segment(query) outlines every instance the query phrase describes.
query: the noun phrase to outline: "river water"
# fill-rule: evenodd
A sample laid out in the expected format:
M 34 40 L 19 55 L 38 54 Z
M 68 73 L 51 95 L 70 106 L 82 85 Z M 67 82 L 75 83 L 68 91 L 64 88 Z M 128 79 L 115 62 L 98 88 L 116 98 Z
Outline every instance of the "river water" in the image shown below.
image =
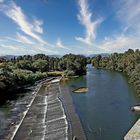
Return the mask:
M 126 77 L 120 73 L 106 70 L 98 70 L 94 68 L 89 64 L 87 67 L 87 74 L 78 78 L 74 79 L 68 81 L 63 85 L 71 95 L 73 100 L 74 107 L 79 117 L 85 133 L 88 140 L 123 140 L 123 137 L 136 121 L 140 115 L 130 111 L 130 108 L 134 105 L 138 104 L 139 101 L 137 97 L 133 88 L 129 85 Z M 16 125 L 17 120 L 20 120 L 24 111 L 26 111 L 28 105 L 33 97 L 33 90 L 26 93 L 26 96 L 19 96 L 16 100 L 10 101 L 5 105 L 0 107 L 0 140 L 3 140 L 3 136 L 7 135 L 9 133 L 13 132 L 13 130 L 9 129 Z M 81 87 L 88 87 L 89 91 L 84 94 L 76 94 L 72 92 L 75 89 Z
M 136 97 L 134 89 L 129 85 L 126 77 L 120 73 L 106 70 L 98 70 L 94 68 L 90 65 L 88 65 L 87 68 L 87 72 L 86 76 L 84 76 L 74 79 L 67 81 L 63 86 L 67 87 L 68 91 L 71 93 L 73 101 L 74 106 L 76 111 L 79 116 L 81 122 L 87 138 L 89 140 L 123 140 L 123 137 L 136 121 L 138 119 L 139 115 L 130 111 L 130 108 L 134 105 L 138 104 L 138 98 Z M 89 91 L 87 93 L 83 94 L 78 94 L 71 92 L 75 89 L 79 87 L 88 87 Z

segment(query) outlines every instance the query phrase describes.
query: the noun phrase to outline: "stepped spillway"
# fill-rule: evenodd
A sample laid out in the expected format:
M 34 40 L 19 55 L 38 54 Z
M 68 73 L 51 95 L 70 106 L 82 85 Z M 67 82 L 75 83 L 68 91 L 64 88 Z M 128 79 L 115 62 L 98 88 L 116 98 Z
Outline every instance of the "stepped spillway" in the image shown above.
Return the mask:
M 11 138 L 11 140 L 24 140 L 22 139 L 31 140 L 67 140 L 68 138 L 68 123 L 66 117 L 61 100 L 59 98 L 60 91 L 59 88 L 59 80 L 52 80 L 52 81 L 44 83 L 40 88 L 38 92 L 35 97 L 26 113 L 26 114 L 22 121 L 19 125 L 15 131 L 15 132 Z

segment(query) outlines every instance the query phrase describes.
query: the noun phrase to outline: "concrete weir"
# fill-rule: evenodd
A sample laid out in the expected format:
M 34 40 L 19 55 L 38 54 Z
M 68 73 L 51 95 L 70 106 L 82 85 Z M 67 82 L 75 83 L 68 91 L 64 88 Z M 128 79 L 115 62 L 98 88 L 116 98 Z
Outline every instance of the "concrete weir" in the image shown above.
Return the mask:
M 25 106 L 24 112 L 22 112 L 21 110 L 19 119 L 15 119 L 15 123 L 13 123 L 2 137 L 0 137 L 0 140 L 86 140 L 79 118 L 76 112 L 75 111 L 70 93 L 63 87 L 61 87 L 60 83 L 60 79 L 52 78 L 47 80 L 43 81 L 37 85 L 34 91 L 31 95 L 27 104 L 23 105 Z
M 124 140 L 140 140 L 140 118 L 129 131 L 124 138 Z
M 64 110 L 62 104 L 61 100 L 58 98 L 60 90 L 59 89 L 59 80 L 51 80 L 53 81 L 46 82 L 41 86 L 39 90 L 26 113 L 25 117 L 23 119 L 17 128 L 15 132 L 11 138 L 11 140 L 67 140 L 68 138 L 68 124 Z
M 79 117 L 74 108 L 72 98 L 70 94 L 68 89 L 64 86 L 61 86 L 60 90 L 61 94 L 60 95 L 60 99 L 61 99 L 64 106 L 65 112 L 67 117 L 68 125 L 69 140 L 85 140 L 87 139 L 85 135 L 85 133 L 82 127 Z

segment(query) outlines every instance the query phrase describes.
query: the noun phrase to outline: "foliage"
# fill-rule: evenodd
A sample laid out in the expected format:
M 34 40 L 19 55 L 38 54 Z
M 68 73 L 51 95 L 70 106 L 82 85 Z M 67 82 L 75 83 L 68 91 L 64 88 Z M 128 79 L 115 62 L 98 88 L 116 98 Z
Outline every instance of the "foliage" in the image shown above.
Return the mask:
M 95 67 L 108 69 L 113 70 L 119 71 L 124 73 L 128 76 L 129 80 L 130 83 L 134 83 L 133 84 L 135 87 L 139 95 L 140 93 L 140 51 L 138 49 L 134 51 L 135 50 L 130 49 L 124 53 L 114 53 L 109 56 L 110 57 L 105 57 L 101 58 L 101 59 L 98 66 L 95 64 L 98 63 L 96 58 L 94 58 L 92 59 L 92 63 Z
M 49 71 L 48 74 L 48 76 L 54 76 L 52 77 L 59 76 L 63 76 L 64 74 L 64 72 L 62 71 Z
M 87 65 L 86 57 L 85 57 L 81 55 L 67 54 L 68 55 L 64 55 L 59 62 L 59 69 L 62 70 L 66 70 L 67 73 L 74 73 L 71 75 L 82 75 L 86 73 L 86 63 Z M 69 71 L 71 72 L 68 72 Z
M 27 55 L 20 56 L 9 59 L 7 58 L 0 58 L 0 92 L 5 91 L 3 92 L 7 91 L 21 87 L 24 87 L 25 85 L 34 83 L 37 80 L 41 80 L 39 79 L 45 78 L 49 75 L 50 76 L 56 76 L 61 75 L 66 71 L 65 73 L 68 73 L 65 75 L 80 75 L 85 74 L 86 70 L 86 59 L 84 56 L 78 55 L 68 54 L 60 58 L 46 56 L 45 54 L 37 54 L 33 56 Z
M 43 72 L 48 71 L 49 68 L 48 63 L 46 60 L 39 59 L 35 61 L 34 61 L 32 65 L 33 69 L 36 71 L 38 71 Z
M 71 70 L 67 70 L 69 71 L 65 71 L 65 76 L 67 77 L 71 76 L 75 76 L 75 72 Z

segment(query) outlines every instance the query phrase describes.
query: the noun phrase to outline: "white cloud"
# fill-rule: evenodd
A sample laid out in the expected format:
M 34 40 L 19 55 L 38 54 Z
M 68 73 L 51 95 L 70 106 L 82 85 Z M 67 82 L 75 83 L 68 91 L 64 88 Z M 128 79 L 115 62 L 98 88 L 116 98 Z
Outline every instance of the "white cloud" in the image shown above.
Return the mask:
M 0 55 L 11 54 L 21 55 L 26 54 L 35 54 L 39 53 L 50 54 L 59 54 L 56 50 L 52 50 L 48 49 L 47 48 L 42 46 L 43 47 L 38 47 L 38 45 L 36 44 L 27 44 L 29 45 L 25 44 L 27 45 L 22 44 L 18 44 L 13 42 L 14 41 L 16 41 L 16 39 L 14 40 L 14 38 L 9 37 L 9 40 L 7 43 L 6 41 L 4 42 L 0 40 Z M 11 42 L 8 42 L 10 41 L 11 39 Z
M 0 3 L 3 3 L 4 1 L 5 0 L 0 0 Z
M 67 50 L 71 50 L 69 48 L 63 45 L 61 39 L 58 39 L 56 43 L 56 46 L 60 48 L 66 49 Z
M 122 36 L 111 37 L 113 38 L 107 38 L 101 43 L 97 45 L 99 49 L 100 47 L 102 53 L 103 51 L 106 52 L 110 53 L 115 52 L 122 52 L 128 50 L 130 48 L 135 49 L 139 48 L 140 40 L 138 38 L 130 36 L 120 35 Z
M 43 33 L 43 28 L 41 27 L 43 24 L 43 22 L 39 20 L 35 20 L 34 23 L 34 31 L 38 33 Z
M 62 45 L 62 41 L 59 39 L 58 38 L 56 45 L 61 48 L 66 48 Z
M 92 14 L 89 10 L 88 1 L 86 0 L 78 0 L 79 6 L 80 8 L 78 16 L 78 19 L 83 26 L 84 26 L 86 30 L 86 34 L 84 38 L 82 37 L 76 37 L 76 40 L 80 41 L 89 45 L 92 45 L 94 40 L 95 40 L 96 36 L 96 32 L 97 26 L 104 20 L 101 18 L 95 21 L 92 21 Z
M 118 3 L 114 3 L 114 6 L 117 7 L 116 10 L 116 15 L 120 22 L 121 22 L 123 29 L 121 33 L 116 35 L 114 35 L 111 37 L 105 37 L 105 40 L 101 43 L 97 45 L 98 47 L 99 49 L 100 47 L 101 52 L 105 51 L 106 52 L 112 53 L 113 52 L 123 52 L 129 49 L 129 48 L 136 49 L 140 49 L 140 29 L 140 1 L 138 0 L 120 0 L 116 2 Z
M 19 33 L 17 33 L 16 40 L 18 42 L 25 44 L 34 44 L 33 41 L 29 40 L 26 36 L 24 36 Z
M 136 30 L 134 31 L 140 34 L 140 23 L 139 25 L 140 21 L 140 1 L 138 0 L 119 0 L 119 2 L 118 6 L 119 10 L 117 12 L 117 16 L 119 20 L 123 23 L 125 30 L 131 29 Z
M 47 43 L 39 36 L 34 32 L 43 33 L 43 29 L 41 28 L 42 22 L 38 21 L 40 20 L 35 20 L 35 22 L 31 23 L 27 20 L 27 18 L 23 12 L 24 11 L 20 8 L 22 7 L 17 6 L 15 2 L 12 2 L 8 5 L 4 5 L 2 9 L 2 13 L 3 12 L 18 25 L 21 31 L 22 31 L 27 35 L 38 41 L 40 43 L 44 45 Z
M 41 47 L 39 48 L 35 46 L 34 46 L 37 53 L 41 53 L 45 54 L 43 53 L 47 54 L 51 54 L 50 55 L 54 54 L 58 54 L 60 53 L 56 50 L 51 50 L 44 48 L 46 47 Z
M 10 40 L 11 44 L 13 41 L 14 44 L 14 42 L 19 43 L 21 43 L 25 45 L 30 45 L 37 44 L 35 42 L 30 40 L 29 38 L 25 36 L 20 34 L 21 33 L 17 33 L 15 37 L 10 37 L 8 36 L 4 38 L 6 39 L 3 39 L 3 42 L 9 42 Z M 1 40 L 0 39 L 0 41 L 1 41 Z M 12 41 L 12 42 L 11 42 L 11 41 Z
M 0 44 L 0 55 L 7 55 L 12 54 L 10 55 L 14 54 L 17 55 L 15 54 L 21 54 L 25 53 L 26 55 L 25 51 L 26 53 L 26 48 L 22 47 L 18 45 L 18 46 L 11 44 L 13 45 L 10 45 L 6 43 L 7 44 L 1 43 Z M 19 53 L 17 53 L 17 52 L 18 52 Z
M 10 3 L 0 5 L 0 11 L 2 12 L 13 21 L 15 22 L 17 26 L 22 32 L 19 33 L 19 32 L 14 35 L 11 37 L 8 36 L 1 40 L 0 39 L 0 43 L 4 43 L 4 44 L 0 46 L 0 53 L 7 54 L 33 54 L 37 53 L 54 54 L 59 54 L 58 50 L 57 52 L 58 47 L 69 50 L 67 47 L 62 44 L 61 40 L 56 43 L 57 44 L 52 44 L 46 41 L 44 41 L 38 33 L 43 34 L 43 29 L 42 27 L 43 23 L 44 22 L 36 18 L 32 20 L 27 17 L 20 6 L 19 6 L 12 0 L 8 2 Z M 47 48 L 52 48 L 50 49 Z
M 2 44 L 1 43 L 0 48 L 5 48 L 15 50 L 19 49 L 17 47 L 13 45 L 8 45 Z

